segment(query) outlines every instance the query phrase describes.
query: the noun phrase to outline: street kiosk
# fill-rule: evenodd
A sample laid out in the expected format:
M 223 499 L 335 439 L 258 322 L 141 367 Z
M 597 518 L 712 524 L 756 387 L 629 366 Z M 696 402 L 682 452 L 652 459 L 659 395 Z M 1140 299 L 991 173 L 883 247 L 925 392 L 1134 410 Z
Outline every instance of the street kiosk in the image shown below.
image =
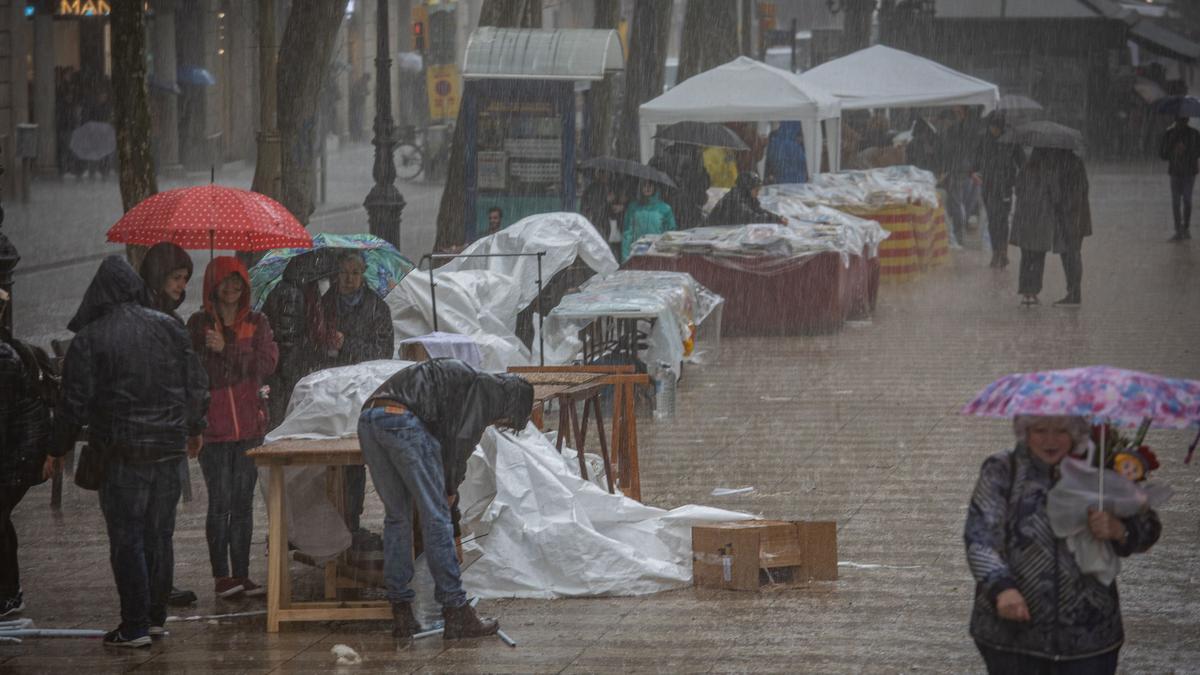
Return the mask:
M 624 57 L 618 33 L 614 30 L 562 29 L 554 30 L 481 27 L 473 32 L 467 44 L 463 72 L 465 84 L 463 101 L 466 148 L 466 233 L 469 241 L 486 233 L 488 212 L 495 207 L 502 209 L 504 226 L 536 213 L 575 210 L 575 178 L 577 122 L 581 112 L 576 105 L 576 84 L 602 80 L 607 73 L 623 69 Z

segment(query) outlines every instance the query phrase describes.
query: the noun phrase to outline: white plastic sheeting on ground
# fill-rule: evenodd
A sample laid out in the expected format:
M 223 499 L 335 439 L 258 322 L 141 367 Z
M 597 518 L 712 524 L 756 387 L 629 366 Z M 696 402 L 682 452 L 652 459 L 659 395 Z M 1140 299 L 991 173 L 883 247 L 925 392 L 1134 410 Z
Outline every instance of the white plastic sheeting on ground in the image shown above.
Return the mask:
M 686 506 L 668 511 L 644 505 L 620 495 L 610 495 L 597 484 L 580 478 L 573 451 L 559 455 L 552 442 L 531 426 L 520 434 L 489 429 L 470 461 L 460 492 L 465 528 L 464 547 L 468 563 L 463 574 L 468 593 L 482 597 L 540 597 L 644 594 L 686 585 L 691 582 L 690 529 L 693 524 L 754 518 L 748 514 L 697 506 Z M 406 362 L 378 361 L 315 373 L 298 383 L 286 422 L 268 437 L 268 442 L 285 438 L 326 439 L 345 438 L 355 433 L 358 413 L 367 396 Z M 302 552 L 324 560 L 349 546 L 349 535 L 325 493 L 324 467 L 288 470 L 286 503 L 289 510 L 289 538 Z M 421 571 L 415 584 L 428 575 Z
M 578 292 L 564 296 L 560 303 L 547 317 L 546 333 L 574 334 L 597 317 L 654 319 L 643 358 L 651 375 L 657 375 L 663 363 L 670 366 L 677 379 L 681 373 L 685 352 L 685 341 L 692 338 L 694 329 L 702 325 L 725 300 L 698 283 L 688 273 L 648 271 L 618 271 L 606 276 L 589 279 Z M 720 321 L 720 312 L 714 319 Z
M 468 466 L 467 479 L 460 488 L 465 526 L 482 555 L 465 569 L 463 579 L 469 593 L 485 598 L 513 597 L 536 598 L 647 594 L 687 585 L 692 581 L 691 532 L 692 525 L 754 518 L 749 514 L 701 506 L 684 506 L 669 511 L 645 505 L 621 495 L 612 495 L 593 483 L 580 479 L 574 459 L 561 457 L 550 442 L 531 426 L 520 435 L 489 429 Z
M 472 337 L 480 349 L 483 369 L 498 371 L 512 365 L 529 365 L 535 358 L 515 335 L 517 315 L 537 297 L 538 260 L 532 256 L 493 258 L 455 258 L 436 270 L 438 329 Z M 556 212 L 529 216 L 492 235 L 476 240 L 462 254 L 502 254 L 547 252 L 541 263 L 543 284 L 578 259 L 600 275 L 615 271 L 618 265 L 608 245 L 587 219 L 576 213 Z M 433 331 L 433 306 L 428 273 L 416 271 L 406 277 L 387 297 L 398 339 L 427 334 Z M 546 334 L 546 364 L 567 362 L 579 349 L 575 335 L 554 335 Z

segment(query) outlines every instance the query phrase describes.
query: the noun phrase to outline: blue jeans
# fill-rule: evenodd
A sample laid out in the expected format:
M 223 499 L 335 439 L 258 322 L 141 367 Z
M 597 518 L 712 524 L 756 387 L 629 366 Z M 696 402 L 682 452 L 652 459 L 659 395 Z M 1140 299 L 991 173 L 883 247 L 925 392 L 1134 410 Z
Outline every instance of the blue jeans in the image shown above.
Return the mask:
M 411 602 L 415 594 L 408 587 L 413 575 L 413 559 L 412 516 L 414 503 L 419 515 L 425 554 L 435 585 L 435 599 L 444 607 L 459 607 L 466 603 L 455 547 L 440 445 L 413 413 L 391 414 L 380 408 L 364 410 L 359 419 L 358 428 L 359 441 L 374 484 L 385 508 L 383 540 L 385 561 L 384 570 L 389 600 L 393 602 Z
M 1194 187 L 1196 180 L 1196 175 L 1170 175 L 1170 181 L 1172 200 L 1172 208 L 1175 227 L 1177 233 L 1185 233 L 1189 229 L 1192 209 Z
M 173 536 L 177 505 L 181 492 L 179 465 L 184 459 L 178 458 L 150 464 L 129 464 L 119 460 L 109 462 L 104 480 L 99 489 L 100 505 L 105 518 L 110 545 L 110 561 L 120 598 L 121 620 L 120 630 L 125 637 L 135 638 L 146 634 L 150 625 L 163 625 L 173 579 Z
M 262 445 L 260 438 L 229 442 L 204 444 L 199 459 L 208 493 L 206 533 L 213 576 L 217 578 L 231 576 L 241 578 L 249 577 L 249 561 L 253 524 L 253 501 L 257 472 L 253 460 L 246 456 L 245 451 Z

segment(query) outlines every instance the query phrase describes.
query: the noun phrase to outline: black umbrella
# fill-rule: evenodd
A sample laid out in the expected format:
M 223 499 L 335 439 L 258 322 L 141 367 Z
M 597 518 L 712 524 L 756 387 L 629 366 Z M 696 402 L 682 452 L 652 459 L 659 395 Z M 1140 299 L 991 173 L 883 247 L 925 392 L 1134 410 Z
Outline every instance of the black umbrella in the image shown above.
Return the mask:
M 579 169 L 589 171 L 600 171 L 623 175 L 660 184 L 672 188 L 677 187 L 674 181 L 666 174 L 649 166 L 633 161 L 610 157 L 594 157 L 580 164 Z
M 737 151 L 749 150 L 748 146 L 731 130 L 721 124 L 685 121 L 673 124 L 665 128 L 654 137 L 659 140 L 702 146 L 730 148 Z
M 1023 124 L 1011 129 L 1000 137 L 1001 142 L 1033 147 L 1038 148 L 1052 148 L 1070 150 L 1081 156 L 1084 151 L 1084 140 L 1081 132 L 1072 128 L 1046 120 L 1040 120 Z
M 1153 111 L 1159 114 L 1175 117 L 1200 117 L 1200 99 L 1193 96 L 1166 96 L 1155 102 L 1152 106 Z

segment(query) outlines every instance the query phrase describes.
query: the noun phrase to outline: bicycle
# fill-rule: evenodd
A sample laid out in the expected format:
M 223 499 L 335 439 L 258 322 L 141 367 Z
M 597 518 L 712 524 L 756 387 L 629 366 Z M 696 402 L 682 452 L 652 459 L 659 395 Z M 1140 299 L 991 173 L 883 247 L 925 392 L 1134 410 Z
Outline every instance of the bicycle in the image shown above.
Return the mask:
M 445 161 L 448 157 L 453 135 L 453 125 L 448 126 L 441 143 L 427 162 L 426 154 L 428 146 L 428 129 L 417 130 L 413 125 L 407 125 L 401 133 L 401 142 L 395 147 L 396 171 L 398 178 L 409 181 L 414 180 L 429 170 L 432 166 Z

